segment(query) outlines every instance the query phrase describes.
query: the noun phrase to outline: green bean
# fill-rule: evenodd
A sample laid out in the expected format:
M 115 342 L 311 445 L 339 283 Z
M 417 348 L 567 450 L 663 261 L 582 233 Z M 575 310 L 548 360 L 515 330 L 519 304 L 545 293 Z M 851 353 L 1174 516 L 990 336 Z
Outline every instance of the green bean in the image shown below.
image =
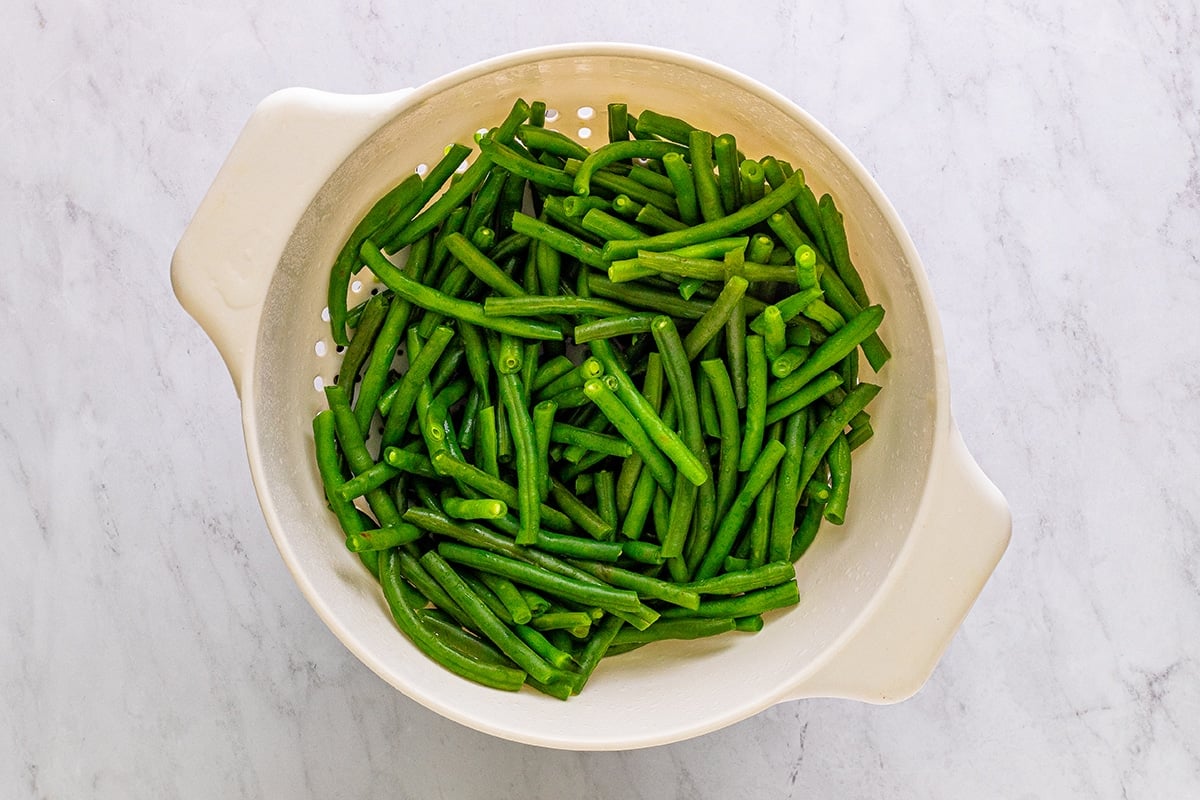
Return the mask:
M 546 400 L 538 403 L 534 408 L 532 414 L 539 477 L 538 490 L 540 501 L 544 503 L 549 495 L 550 485 L 550 475 L 549 452 L 551 431 L 554 424 L 554 419 L 558 406 L 553 400 Z
M 611 316 L 578 325 L 574 328 L 573 339 L 576 344 L 582 344 L 596 340 L 649 332 L 651 322 L 656 315 L 648 313 L 630 313 L 618 316 Z
M 636 540 L 641 537 L 646 520 L 650 512 L 658 486 L 650 469 L 644 469 L 640 473 L 631 498 L 629 507 L 621 523 L 621 534 L 628 539 Z M 661 552 L 658 563 L 662 562 Z
M 337 491 L 343 501 L 351 502 L 356 498 L 382 486 L 399 474 L 399 470 L 387 463 L 381 462 L 374 465 L 342 483 L 337 487 Z
M 621 546 L 613 542 L 582 538 L 577 536 L 556 534 L 548 531 L 540 531 L 535 546 L 542 550 L 558 556 L 615 562 L 623 552 Z
M 559 252 L 544 241 L 537 241 L 533 248 L 535 268 L 538 276 L 538 282 L 542 292 L 547 295 L 554 296 L 559 294 L 561 267 L 561 256 Z
M 627 514 L 633 502 L 633 496 L 643 470 L 644 462 L 640 455 L 633 453 L 624 460 L 617 482 L 616 492 L 618 513 L 623 517 Z M 645 370 L 641 392 L 654 411 L 658 412 L 661 408 L 664 379 L 661 356 L 653 351 L 645 357 Z M 643 524 L 651 496 L 644 499 L 645 508 L 641 511 Z
M 706 553 L 700 563 L 696 575 L 697 580 L 714 577 L 722 566 L 725 558 L 731 551 L 735 538 L 740 530 L 756 498 L 773 474 L 786 449 L 779 441 L 771 440 L 761 450 L 750 469 L 729 510 L 721 521 Z
M 614 195 L 623 193 L 638 203 L 655 205 L 669 213 L 675 212 L 677 208 L 675 198 L 668 194 L 650 188 L 625 176 L 608 171 L 601 171 L 593 174 L 590 179 L 591 187 L 597 187 Z M 564 165 L 564 170 L 569 174 L 576 174 L 582 166 L 582 162 L 569 158 Z
M 830 472 L 831 482 L 831 493 L 824 510 L 824 518 L 835 525 L 842 525 L 844 522 L 851 481 L 851 452 L 849 442 L 844 434 L 839 433 L 827 451 L 826 457 Z
M 735 275 L 727 279 L 723 289 L 708 311 L 701 317 L 683 342 L 688 361 L 695 359 L 708 342 L 713 339 L 728 322 L 735 309 L 741 306 L 741 301 L 749 285 L 745 279 Z
M 764 196 L 764 173 L 760 164 L 752 160 L 743 160 L 739 166 L 740 182 L 742 189 L 742 201 L 743 205 L 755 202 Z
M 514 627 L 514 631 L 519 638 L 543 659 L 555 667 L 561 669 L 574 662 L 571 654 L 562 650 L 551 643 L 541 632 L 526 624 L 519 624 Z
M 793 393 L 821 373 L 837 364 L 865 338 L 876 330 L 883 319 L 884 312 L 881 306 L 871 306 L 861 312 L 830 336 L 817 348 L 803 365 L 785 378 L 774 383 L 767 392 L 767 402 L 775 403 Z
M 527 295 L 522 297 L 487 297 L 483 305 L 484 313 L 490 317 L 499 318 L 557 315 L 598 315 L 603 316 L 626 315 L 631 312 L 628 307 L 606 300 L 587 297 L 559 296 L 554 297 Z
M 558 378 L 573 371 L 577 366 L 569 359 L 560 355 L 546 361 L 540 364 L 530 389 L 536 393 L 540 391 Z
M 332 412 L 336 437 L 351 469 L 356 475 L 374 467 L 374 461 L 367 449 L 363 437 L 348 401 L 346 392 L 340 385 L 325 386 L 326 397 Z M 379 522 L 381 527 L 394 527 L 400 522 L 400 516 L 394 502 L 388 494 L 381 489 L 374 489 L 367 493 L 367 501 Z
M 619 432 L 642 458 L 648 471 L 653 475 L 655 481 L 666 490 L 673 490 L 675 481 L 675 471 L 670 460 L 658 446 L 639 420 L 617 395 L 600 380 L 590 379 L 584 385 L 583 392 L 613 424 Z
M 609 206 L 612 212 L 622 218 L 629 219 L 634 219 L 644 206 L 623 194 L 618 194 L 610 201 Z
M 360 516 L 350 500 L 344 498 L 340 489 L 344 484 L 335 435 L 334 413 L 327 409 L 318 413 L 313 420 L 314 437 L 318 469 L 323 483 L 326 497 L 346 536 L 361 532 L 365 528 Z
M 745 423 L 739 455 L 739 471 L 746 471 L 750 469 L 762 446 L 762 441 L 765 431 L 768 393 L 767 382 L 767 366 L 763 336 L 752 335 L 746 337 L 747 379 L 747 398 Z
M 586 638 L 590 633 L 593 620 L 591 616 L 585 612 L 565 611 L 549 611 L 538 616 L 530 621 L 530 627 L 539 631 L 567 630 L 576 638 Z
M 697 374 L 697 390 L 702 431 L 707 438 L 720 439 L 720 425 L 713 388 L 706 374 L 702 371 Z M 700 355 L 703 360 L 717 357 L 719 348 L 713 345 L 719 345 L 719 340 L 713 339 Z
M 663 157 L 662 162 L 666 173 L 673 186 L 680 218 L 686 225 L 693 225 L 700 222 L 700 216 L 695 184 L 692 177 L 691 168 L 680 154 L 670 153 Z
M 663 556 L 670 559 L 683 554 L 688 531 L 691 526 L 697 493 L 700 495 L 699 511 L 696 517 L 696 527 L 703 531 L 710 530 L 715 517 L 715 491 L 712 484 L 699 418 L 698 404 L 689 361 L 673 321 L 669 317 L 661 316 L 654 321 L 652 332 L 663 359 L 665 373 L 672 390 L 681 422 L 685 446 L 702 466 L 704 480 L 691 482 L 700 489 L 696 492 L 681 488 L 677 481 L 672 502 L 667 538 L 662 541 Z
M 732 134 L 724 133 L 717 136 L 713 141 L 714 160 L 717 171 L 717 183 L 722 205 L 726 213 L 730 213 L 742 206 L 739 168 L 740 164 L 736 140 Z
M 687 224 L 670 216 L 653 204 L 645 204 L 637 213 L 635 218 L 637 222 L 649 228 L 664 232 L 677 231 L 688 227 Z M 618 238 L 627 239 L 643 237 L 645 234 L 639 229 L 636 235 L 631 235 L 609 238 Z
M 494 242 L 495 232 L 488 227 L 502 195 L 505 182 L 509 178 L 508 173 L 500 169 L 493 169 L 487 175 L 473 199 L 460 231 L 472 242 L 478 233 L 485 229 L 492 231 L 489 235 Z
M 572 177 L 563 171 L 524 157 L 517 151 L 484 135 L 478 142 L 484 157 L 488 158 L 497 166 L 534 184 L 558 191 L 571 191 Z
M 607 266 L 600 249 L 569 233 L 519 212 L 514 212 L 512 219 L 513 230 L 545 243 L 554 249 L 566 254 L 588 265 L 603 269 Z
M 805 485 L 815 472 L 819 463 L 836 438 L 844 429 L 851 418 L 864 408 L 880 392 L 880 386 L 861 382 L 855 389 L 848 393 L 846 399 L 831 411 L 817 426 L 806 442 L 799 480 L 800 485 Z
M 450 297 L 443 293 L 409 279 L 398 270 L 368 240 L 363 247 L 363 256 L 368 266 L 384 284 L 388 286 L 396 295 L 431 311 L 459 318 L 476 325 L 533 339 L 562 340 L 562 334 L 556 327 L 539 322 L 492 317 L 485 314 L 481 305 L 471 302 Z
M 479 468 L 465 462 L 442 450 L 431 457 L 434 468 L 441 474 L 456 481 L 461 481 L 488 496 L 503 500 L 507 505 L 521 509 L 517 488 Z M 552 529 L 566 531 L 574 527 L 571 521 L 564 513 L 543 504 L 538 511 L 542 522 Z
M 721 439 L 721 447 L 718 462 L 716 493 L 716 514 L 718 519 L 724 518 L 736 492 L 741 431 L 736 404 L 727 370 L 721 361 L 715 359 L 701 362 L 700 366 L 712 385 L 717 408 Z
M 695 129 L 691 124 L 679 118 L 661 114 L 652 110 L 646 109 L 637 118 L 637 130 L 639 134 L 650 136 L 658 136 L 682 144 L 687 144 L 689 132 Z
M 818 376 L 808 384 L 768 407 L 765 420 L 767 424 L 771 424 L 787 417 L 808 406 L 842 384 L 842 378 L 839 374 L 827 371 Z
M 682 231 L 670 232 L 638 240 L 616 240 L 608 242 L 603 249 L 603 257 L 609 261 L 632 256 L 641 250 L 664 251 L 723 237 L 731 236 L 760 222 L 792 200 L 804 185 L 802 177 L 797 173 L 780 187 L 757 202 L 746 206 L 720 219 L 704 222 Z
M 804 513 L 793 537 L 789 558 L 794 562 L 804 555 L 810 547 L 819 530 L 823 516 L 824 502 L 811 500 L 806 507 Z
M 615 528 L 584 503 L 563 484 L 551 477 L 551 496 L 560 510 L 582 529 L 598 540 L 603 540 L 611 538 Z
M 695 320 L 701 318 L 712 304 L 699 301 L 686 301 L 671 293 L 644 288 L 630 284 L 616 284 L 596 274 L 588 274 L 586 278 L 588 289 L 597 296 L 619 301 L 638 308 L 649 309 L 678 318 Z
M 587 358 L 577 366 L 572 364 L 570 370 L 547 384 L 539 391 L 539 395 L 545 397 L 557 395 L 567 390 L 581 387 L 587 379 L 597 377 L 603 374 L 604 368 L 598 359 Z
M 462 627 L 478 634 L 478 629 L 470 618 L 421 565 L 420 561 L 406 548 L 398 548 L 391 551 L 400 553 L 397 569 L 400 576 L 419 592 L 429 602 L 448 615 Z
M 495 596 L 503 605 L 515 625 L 522 626 L 533 618 L 532 612 L 517 586 L 511 581 L 506 578 L 482 571 L 479 575 L 479 579 Z
M 596 500 L 596 510 L 599 517 L 603 520 L 615 531 L 619 521 L 616 503 L 616 491 L 615 476 L 611 470 L 602 470 L 594 473 L 594 489 Z
M 621 438 L 584 429 L 562 423 L 554 423 L 550 433 L 550 441 L 571 445 L 577 445 L 587 450 L 603 453 L 623 458 L 633 455 L 634 449 L 627 440 Z
M 516 457 L 518 484 L 518 504 L 521 527 L 516 538 L 517 544 L 526 545 L 535 543 L 540 522 L 541 510 L 540 488 L 541 480 L 532 421 L 527 407 L 522 400 L 519 378 L 514 374 L 502 374 L 499 379 L 501 397 L 511 425 Z
M 471 148 L 455 142 L 447 148 L 442 158 L 426 174 L 421 184 L 420 193 L 398 212 L 390 222 L 367 237 L 379 242 L 393 250 L 400 249 L 393 243 L 399 233 L 409 225 L 414 218 L 451 178 L 470 154 Z M 422 237 L 414 237 L 414 241 Z
M 813 351 L 807 346 L 788 346 L 771 364 L 771 374 L 777 378 L 785 378 L 802 365 Z M 795 329 L 808 330 L 797 325 Z
M 459 447 L 464 450 L 473 450 L 474 446 L 477 422 L 477 417 L 481 402 L 481 394 L 477 386 L 472 385 L 468 392 L 466 401 L 461 411 L 462 422 L 458 431 Z
M 446 245 L 449 251 L 482 282 L 506 297 L 521 297 L 527 294 L 523 288 L 469 241 L 462 233 L 452 233 L 446 240 Z
M 535 548 L 518 546 L 512 538 L 476 523 L 455 521 L 437 510 L 417 507 L 411 507 L 405 511 L 404 520 L 434 534 L 452 539 L 472 547 L 483 549 L 511 558 L 527 562 L 563 576 L 586 582 L 601 583 L 595 578 L 554 555 Z M 502 524 L 515 533 L 521 523 L 510 516 L 500 520 L 492 521 L 493 526 Z
M 778 561 L 774 560 L 760 566 L 731 572 L 703 580 L 699 580 L 684 584 L 685 588 L 702 595 L 734 595 L 778 585 L 795 579 L 795 568 L 791 562 L 785 559 Z
M 470 239 L 472 245 L 485 254 L 489 252 L 495 243 L 496 238 L 496 234 L 494 230 L 486 226 L 480 226 L 471 234 Z
M 703 600 L 697 610 L 689 610 L 680 608 L 668 609 L 663 614 L 663 619 L 702 618 L 738 618 L 756 615 L 772 610 L 797 604 L 800 598 L 797 584 L 792 580 L 773 587 L 751 591 L 737 597 Z
M 563 209 L 568 216 L 574 218 L 579 218 L 582 225 L 582 218 L 590 211 L 595 209 L 606 210 L 611 209 L 611 201 L 601 197 L 593 196 L 576 196 L 572 195 L 562 199 Z
M 603 145 L 583 159 L 581 166 L 575 175 L 573 188 L 577 195 L 588 195 L 592 176 L 597 171 L 615 162 L 638 158 L 660 159 L 668 153 L 683 153 L 687 150 L 680 145 L 668 142 L 641 140 L 624 140 Z
M 726 324 L 726 357 L 728 362 L 734 399 L 738 408 L 744 408 L 747 402 L 748 382 L 746 339 L 746 326 L 745 305 L 744 300 L 734 306 Z
M 769 304 L 760 317 L 764 322 L 764 328 L 763 339 L 765 354 L 769 361 L 773 361 L 783 353 L 786 347 L 785 324 L 777 307 Z
M 749 248 L 746 253 L 746 262 L 755 264 L 767 262 L 775 248 L 775 243 L 769 235 L 762 233 L 752 236 Z M 795 277 L 790 275 L 787 279 Z
M 438 452 L 447 451 L 458 458 L 462 458 L 462 453 L 457 441 L 457 436 L 449 416 L 449 408 L 460 400 L 466 393 L 468 382 L 464 377 L 454 381 L 435 396 L 425 409 L 425 418 L 421 425 L 421 430 L 431 457 Z
M 484 473 L 495 479 L 499 479 L 499 464 L 498 421 L 496 415 L 496 407 L 489 405 L 479 410 L 477 414 L 475 460 L 476 466 Z
M 817 251 L 827 259 L 831 256 L 824 231 L 820 223 L 817 203 L 811 189 L 805 184 L 805 189 L 798 194 L 793 203 L 794 214 L 805 226 L 815 241 Z M 785 169 L 785 163 L 768 156 L 760 160 L 766 181 L 771 187 L 778 189 L 791 175 L 790 167 Z
M 572 562 L 576 566 L 609 584 L 616 587 L 637 592 L 640 597 L 656 599 L 692 610 L 698 608 L 700 600 L 699 593 L 675 584 L 603 563 L 577 560 Z
M 608 112 L 608 125 L 609 141 L 614 142 L 629 139 L 629 119 L 627 105 L 623 103 L 610 103 L 607 108 Z
M 844 226 L 843 216 L 830 195 L 826 194 L 819 199 L 818 210 L 821 226 L 825 234 L 829 247 L 831 260 L 839 276 L 850 291 L 855 300 L 862 306 L 870 305 L 861 277 L 851 261 Z
M 586 494 L 592 491 L 594 487 L 594 475 L 593 468 L 610 458 L 608 454 L 580 449 L 580 459 L 570 467 L 563 470 L 562 477 L 564 481 L 581 478 L 583 482 L 576 487 L 575 494 Z
M 524 350 L 521 340 L 508 334 L 502 334 L 499 340 L 499 345 L 494 363 L 496 370 L 501 376 L 519 374 L 523 366 L 524 360 Z
M 399 552 L 393 549 L 383 560 L 381 571 L 381 582 L 387 603 L 397 626 L 416 647 L 432 659 L 456 674 L 483 685 L 515 692 L 524 684 L 525 672 L 515 668 L 488 663 L 464 654 L 450 646 L 423 624 L 416 610 L 415 593 L 405 587 L 398 571 Z
M 511 628 L 515 623 L 508 609 L 500 599 L 477 575 L 467 572 L 463 572 L 460 577 L 470 591 L 476 595 L 481 602 L 505 625 Z M 477 624 L 473 627 L 478 628 Z
M 710 223 L 720 220 L 725 216 L 725 210 L 722 204 L 718 183 L 714 175 L 713 152 L 713 136 L 704 130 L 692 130 L 689 135 L 689 149 L 693 180 L 695 184 L 697 198 L 701 216 L 705 222 Z
M 646 234 L 643 230 L 599 208 L 593 208 L 584 214 L 580 223 L 585 230 L 593 234 L 602 240 L 613 239 L 624 239 L 641 238 Z
M 776 486 L 775 505 L 772 516 L 770 539 L 767 558 L 771 563 L 788 559 L 795 530 L 796 510 L 800 497 L 799 475 L 806 435 L 809 412 L 805 409 L 792 414 L 786 421 L 783 442 L 787 451 L 780 463 Z
M 722 619 L 675 619 L 659 621 L 645 631 L 623 630 L 614 638 L 613 647 L 620 647 L 669 640 L 692 640 L 721 634 L 737 629 L 733 618 Z
M 587 583 L 569 578 L 523 561 L 505 557 L 482 549 L 446 542 L 442 542 L 437 549 L 437 553 L 448 560 L 505 577 L 533 588 L 539 591 L 569 600 L 606 609 L 635 612 L 642 606 L 636 593 L 632 591 L 612 588 L 599 583 Z
M 435 472 L 429 459 L 421 454 L 390 446 L 384 448 L 384 459 L 387 464 L 403 472 L 427 478 L 435 478 L 439 475 Z
M 380 397 L 384 389 L 384 384 L 411 315 L 412 305 L 406 301 L 397 299 L 391 303 L 375 340 L 354 405 L 355 414 L 361 430 L 366 435 Z M 412 246 L 404 271 L 416 279 L 420 277 L 428 258 L 430 246 L 430 238 L 424 237 Z
M 514 667 L 513 663 L 492 645 L 478 638 L 475 634 L 464 629 L 453 618 L 437 609 L 431 608 L 421 608 L 416 611 L 416 615 L 433 634 L 447 645 L 465 655 L 485 663 L 509 667 Z
M 530 609 L 533 617 L 537 617 L 549 610 L 552 607 L 548 600 L 527 587 L 517 586 L 518 590 Z
M 831 487 L 821 479 L 815 477 L 810 479 L 804 489 L 803 494 L 806 499 L 812 501 L 816 501 L 824 505 L 829 499 L 831 495 Z
M 756 498 L 748 538 L 750 547 L 749 554 L 750 567 L 759 567 L 766 563 L 770 540 L 772 517 L 775 502 L 777 473 L 770 477 Z M 781 439 L 781 425 L 775 424 L 768 433 L 768 439 L 777 442 Z
M 332 337 L 337 345 L 346 346 L 351 342 L 346 334 L 347 316 L 347 293 L 358 256 L 358 249 L 364 239 L 368 238 L 397 216 L 421 191 L 422 179 L 416 174 L 410 176 L 388 192 L 371 208 L 355 227 L 336 257 L 331 272 L 328 295 L 328 304 Z
M 873 429 L 870 423 L 868 422 L 856 427 L 852 427 L 851 431 L 847 434 L 847 441 L 851 451 L 856 449 L 863 444 L 873 436 Z
M 420 559 L 422 565 L 450 596 L 454 599 L 480 630 L 493 644 L 537 681 L 548 682 L 553 676 L 552 667 L 520 640 L 470 588 L 462 578 L 441 555 L 439 551 L 428 550 Z
M 806 317 L 817 323 L 828 333 L 833 333 L 845 324 L 845 320 L 840 313 L 821 300 L 815 300 L 806 307 L 803 312 Z
M 356 380 L 362 365 L 370 353 L 375 339 L 386 318 L 389 304 L 388 298 L 382 295 L 374 295 L 367 303 L 354 335 L 344 353 L 336 383 L 346 388 L 348 396 L 353 393 Z
M 517 136 L 529 149 L 544 151 L 566 158 L 586 158 L 589 151 L 565 134 L 539 126 L 528 124 L 518 127 Z
M 490 383 L 491 363 L 485 342 L 477 327 L 469 323 L 460 321 L 458 325 L 458 331 L 461 337 L 465 350 L 465 356 L 470 376 L 481 395 L 481 405 L 485 406 L 491 403 L 489 388 Z
M 507 504 L 502 501 L 492 498 L 475 498 L 469 499 L 457 497 L 443 497 L 442 501 L 446 512 L 449 516 L 460 519 L 495 519 L 505 516 L 508 512 Z
M 465 358 L 465 348 L 462 342 L 457 340 L 451 340 L 438 362 L 429 378 L 431 391 L 434 395 L 439 392 L 460 375 L 460 368 Z

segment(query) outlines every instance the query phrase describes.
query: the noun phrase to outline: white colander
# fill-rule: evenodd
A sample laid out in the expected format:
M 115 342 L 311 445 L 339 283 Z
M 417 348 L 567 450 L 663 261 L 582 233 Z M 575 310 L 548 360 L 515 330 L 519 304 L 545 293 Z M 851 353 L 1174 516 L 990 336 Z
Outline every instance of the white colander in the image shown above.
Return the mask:
M 510 740 L 568 749 L 630 749 L 680 740 L 725 726 L 782 701 L 819 696 L 887 703 L 908 698 L 924 683 L 1006 547 L 1012 526 L 1006 503 L 969 456 L 951 419 L 943 342 L 925 273 L 904 227 L 872 178 L 837 139 L 789 100 L 733 71 L 680 53 L 627 45 L 587 44 L 530 50 L 480 63 L 416 89 L 354 97 L 293 88 L 270 96 L 256 109 L 175 251 L 171 275 L 179 300 L 214 340 L 239 391 L 249 462 L 263 512 L 281 554 L 315 611 L 356 656 L 405 695 L 449 718 Z M 607 139 L 606 105 L 618 101 L 682 117 L 714 132 L 733 132 L 748 156 L 774 154 L 802 168 L 816 192 L 831 191 L 844 212 L 851 249 L 872 299 L 888 309 L 881 333 L 895 355 L 878 380 L 886 388 L 871 409 L 876 436 L 855 455 L 854 489 L 845 526 L 826 526 L 798 567 L 801 605 L 771 614 L 762 633 L 656 645 L 602 662 L 583 694 L 565 703 L 528 690 L 513 694 L 483 688 L 456 677 L 420 654 L 395 628 L 377 585 L 345 546 L 336 522 L 325 506 L 311 441 L 311 418 L 325 403 L 319 387 L 335 375 L 339 361 L 324 315 L 328 268 L 346 235 L 372 203 L 403 176 L 437 161 L 446 145 L 498 123 L 518 96 L 548 103 L 550 126 L 591 145 Z

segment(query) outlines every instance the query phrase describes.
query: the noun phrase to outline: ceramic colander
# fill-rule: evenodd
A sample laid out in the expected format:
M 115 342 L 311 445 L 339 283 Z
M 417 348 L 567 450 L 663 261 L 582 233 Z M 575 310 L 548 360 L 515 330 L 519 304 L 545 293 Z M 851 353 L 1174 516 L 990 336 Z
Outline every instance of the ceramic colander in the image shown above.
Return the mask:
M 359 659 L 408 697 L 462 724 L 512 740 L 568 749 L 630 749 L 681 740 L 734 723 L 776 703 L 808 697 L 841 697 L 882 704 L 906 699 L 924 683 L 1006 548 L 1012 524 L 1004 500 L 969 456 L 952 420 L 942 335 L 923 267 L 899 218 L 874 181 L 839 141 L 787 98 L 729 69 L 683 54 L 645 47 L 585 44 L 525 51 L 479 63 L 413 90 L 355 97 L 294 88 L 269 96 L 254 112 L 179 244 L 171 268 L 178 299 L 215 342 L 240 396 L 249 463 L 266 521 L 286 564 L 318 615 Z M 313 454 L 310 419 L 325 403 L 320 387 L 336 375 L 339 356 L 329 334 L 325 299 L 329 266 L 347 234 L 374 201 L 402 177 L 436 163 L 445 146 L 498 123 L 518 96 L 548 103 L 547 125 L 592 146 L 606 140 L 605 108 L 611 101 L 679 116 L 714 132 L 732 131 L 748 156 L 774 154 L 802 168 L 816 192 L 831 191 L 844 213 L 852 251 L 872 299 L 888 309 L 881 332 L 895 356 L 876 380 L 886 388 L 871 408 L 876 436 L 856 454 L 853 496 L 845 526 L 826 527 L 798 566 L 800 606 L 771 614 L 762 633 L 654 645 L 603 662 L 583 693 L 565 703 L 528 690 L 510 694 L 481 687 L 454 676 L 421 654 L 395 629 L 377 585 L 351 553 L 325 504 Z

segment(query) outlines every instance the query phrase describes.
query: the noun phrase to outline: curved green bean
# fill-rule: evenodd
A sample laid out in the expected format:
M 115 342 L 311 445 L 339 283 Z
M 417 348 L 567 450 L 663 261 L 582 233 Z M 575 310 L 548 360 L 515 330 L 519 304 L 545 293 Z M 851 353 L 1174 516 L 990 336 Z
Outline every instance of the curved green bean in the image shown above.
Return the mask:
M 729 510 L 721 521 L 711 541 L 707 552 L 699 564 L 696 574 L 698 580 L 714 577 L 723 566 L 725 558 L 729 555 L 737 535 L 759 493 L 774 474 L 777 466 L 787 449 L 780 441 L 772 440 L 761 451 L 749 471 Z M 730 616 L 745 616 L 744 613 Z
M 527 673 L 515 668 L 488 663 L 464 654 L 450 646 L 423 624 L 417 612 L 420 603 L 415 592 L 405 586 L 398 570 L 398 552 L 394 550 L 381 560 L 381 583 L 386 601 L 397 626 L 414 645 L 433 660 L 460 676 L 484 685 L 509 691 L 517 691 L 523 684 Z
M 437 290 L 411 280 L 394 267 L 371 242 L 367 240 L 362 249 L 363 257 L 371 271 L 398 296 L 431 311 L 459 318 L 483 327 L 532 339 L 551 340 L 562 340 L 563 336 L 558 328 L 544 323 L 487 316 L 480 304 L 450 297 Z

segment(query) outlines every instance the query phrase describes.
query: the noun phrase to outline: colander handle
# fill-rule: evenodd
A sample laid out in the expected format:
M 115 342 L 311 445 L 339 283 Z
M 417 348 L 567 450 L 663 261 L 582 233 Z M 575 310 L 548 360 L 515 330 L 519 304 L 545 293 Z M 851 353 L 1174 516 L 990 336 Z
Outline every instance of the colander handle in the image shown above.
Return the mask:
M 212 339 L 228 368 L 239 395 L 247 371 L 252 365 L 262 307 L 272 276 L 290 236 L 309 203 L 333 172 L 364 140 L 397 112 L 411 88 L 373 95 L 344 95 L 293 87 L 269 95 L 255 109 L 177 246 L 171 264 L 172 283 L 179 301 Z
M 925 684 L 1006 548 L 1011 535 L 1011 515 L 1003 496 L 987 478 L 967 450 L 956 425 L 951 421 L 949 434 L 935 453 L 929 479 L 931 488 L 918 515 L 914 536 L 901 555 L 883 590 L 843 646 L 815 674 L 805 678 L 788 699 L 807 697 L 842 697 L 877 703 L 899 702 L 913 695 Z

